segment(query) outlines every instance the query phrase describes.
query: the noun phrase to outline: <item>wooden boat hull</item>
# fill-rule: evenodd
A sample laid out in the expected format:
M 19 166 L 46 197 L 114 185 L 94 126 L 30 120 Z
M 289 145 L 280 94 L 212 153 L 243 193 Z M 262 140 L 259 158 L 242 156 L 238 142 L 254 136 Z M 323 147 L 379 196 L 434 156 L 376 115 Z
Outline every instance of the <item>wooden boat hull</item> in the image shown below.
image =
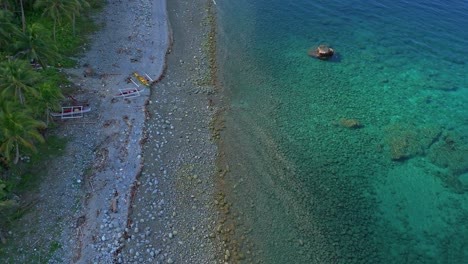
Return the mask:
M 139 96 L 139 93 L 143 91 L 143 89 L 122 89 L 118 94 L 114 95 L 114 98 L 123 97 L 130 97 Z
M 90 112 L 92 108 L 88 107 L 70 107 L 70 108 L 65 110 L 61 112 L 51 112 L 50 115 L 54 117 L 63 117 L 75 115 Z
M 133 72 L 133 75 L 144 85 L 150 87 L 150 85 L 149 81 L 142 76 L 135 72 Z

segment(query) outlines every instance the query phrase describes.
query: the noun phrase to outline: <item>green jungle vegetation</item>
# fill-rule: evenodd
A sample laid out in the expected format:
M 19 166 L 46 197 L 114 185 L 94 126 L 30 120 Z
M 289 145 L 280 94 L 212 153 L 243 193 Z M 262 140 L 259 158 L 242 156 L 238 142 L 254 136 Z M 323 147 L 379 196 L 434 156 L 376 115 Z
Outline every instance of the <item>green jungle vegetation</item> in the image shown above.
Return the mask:
M 104 5 L 105 0 L 0 0 L 0 242 L 6 243 L 3 232 L 27 211 L 28 207 L 20 197 L 36 190 L 40 180 L 38 172 L 45 168 L 45 162 L 54 155 L 60 155 L 60 151 L 64 149 L 67 140 L 48 135 L 55 125 L 49 115 L 50 111 L 59 110 L 61 102 L 70 91 L 70 84 L 60 68 L 65 67 L 74 67 L 76 62 L 70 56 L 78 54 L 86 39 L 96 28 L 90 16 Z

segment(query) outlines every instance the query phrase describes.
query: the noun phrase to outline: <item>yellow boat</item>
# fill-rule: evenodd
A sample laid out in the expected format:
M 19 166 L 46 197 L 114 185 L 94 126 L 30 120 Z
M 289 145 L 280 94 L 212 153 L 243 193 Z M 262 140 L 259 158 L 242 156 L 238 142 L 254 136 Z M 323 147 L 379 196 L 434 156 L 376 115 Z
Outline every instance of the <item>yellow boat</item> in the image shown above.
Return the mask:
M 137 73 L 135 72 L 133 72 L 133 74 L 140 82 L 146 86 L 148 86 L 149 88 L 150 84 L 149 81 Z

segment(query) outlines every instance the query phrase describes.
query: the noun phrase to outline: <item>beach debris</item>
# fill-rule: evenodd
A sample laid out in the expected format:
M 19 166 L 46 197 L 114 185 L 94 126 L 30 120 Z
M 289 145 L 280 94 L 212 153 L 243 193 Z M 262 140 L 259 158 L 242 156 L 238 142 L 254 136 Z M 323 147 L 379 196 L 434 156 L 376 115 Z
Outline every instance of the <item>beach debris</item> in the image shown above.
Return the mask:
M 82 226 L 86 221 L 86 217 L 87 216 L 83 215 L 77 218 L 75 227 L 78 228 Z
M 131 54 L 131 50 L 127 47 L 121 47 L 117 49 L 116 52 L 116 53 L 120 54 L 124 54 L 129 55 Z
M 93 68 L 92 68 L 89 66 L 85 66 L 85 68 L 83 72 L 83 76 L 86 77 L 91 77 L 95 76 L 95 72 L 94 72 Z
M 112 199 L 111 206 L 111 210 L 113 213 L 117 213 L 118 209 L 118 202 L 117 198 L 113 198 L 115 199 Z
M 70 99 L 71 105 L 74 106 L 78 106 L 80 105 L 85 106 L 89 106 L 89 104 L 88 100 L 79 100 L 75 97 L 72 95 L 68 95 L 67 98 Z
M 334 50 L 327 45 L 323 44 L 322 44 L 318 46 L 319 47 L 309 49 L 308 54 L 309 56 L 317 58 L 322 60 L 326 60 L 331 58 L 334 54 Z
M 109 162 L 109 149 L 105 147 L 100 147 L 102 148 L 97 149 L 94 154 L 94 163 L 92 166 L 93 173 L 94 172 L 102 172 L 106 167 Z
M 36 60 L 34 59 L 30 61 L 30 63 L 31 67 L 35 70 L 41 70 L 43 69 L 42 65 Z
M 75 98 L 74 96 L 70 95 L 66 97 L 71 100 L 71 105 L 76 106 L 82 105 L 83 106 L 89 106 L 89 104 L 88 100 L 85 100 L 81 101 Z

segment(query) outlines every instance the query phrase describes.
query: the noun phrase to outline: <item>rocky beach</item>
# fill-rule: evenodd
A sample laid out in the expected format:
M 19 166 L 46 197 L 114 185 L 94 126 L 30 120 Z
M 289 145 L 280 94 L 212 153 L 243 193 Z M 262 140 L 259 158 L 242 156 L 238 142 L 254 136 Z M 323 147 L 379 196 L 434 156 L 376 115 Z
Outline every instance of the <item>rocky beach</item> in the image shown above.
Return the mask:
M 73 84 L 74 99 L 88 103 L 92 110 L 79 119 L 58 120 L 59 127 L 52 133 L 67 140 L 66 147 L 61 155 L 50 161 L 41 173 L 44 179 L 37 196 L 29 197 L 32 202 L 31 209 L 19 220 L 18 229 L 9 231 L 7 239 L 13 242 L 8 250 L 11 254 L 0 258 L 7 263 L 219 263 L 229 259 L 217 237 L 218 217 L 216 205 L 216 168 L 217 148 L 213 140 L 211 125 L 213 117 L 217 112 L 213 74 L 210 64 L 210 36 L 213 2 L 204 0 L 186 1 L 144 0 L 121 0 L 109 2 L 95 18 L 101 29 L 92 36 L 90 43 L 86 46 L 76 68 L 65 70 Z M 141 96 L 130 98 L 116 97 L 123 89 L 136 89 L 135 85 L 129 81 L 131 77 L 139 86 Z M 156 81 L 152 88 L 146 88 L 132 75 L 133 71 Z

